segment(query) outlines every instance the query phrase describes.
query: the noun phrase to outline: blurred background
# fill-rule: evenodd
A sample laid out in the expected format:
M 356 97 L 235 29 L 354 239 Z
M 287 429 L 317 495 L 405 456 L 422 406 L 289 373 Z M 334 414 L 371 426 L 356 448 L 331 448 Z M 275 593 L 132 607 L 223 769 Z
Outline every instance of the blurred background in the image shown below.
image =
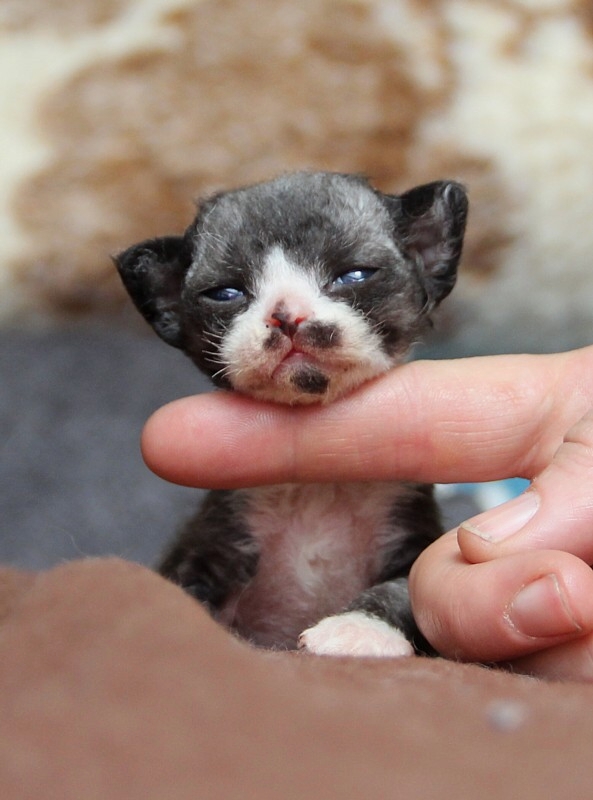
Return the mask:
M 195 505 L 196 491 L 167 485 L 146 470 L 139 454 L 139 433 L 149 413 L 167 400 L 207 388 L 192 365 L 148 331 L 123 294 L 109 255 L 144 237 L 182 231 L 190 221 L 197 197 L 292 169 L 325 169 L 366 173 L 381 190 L 400 191 L 420 182 L 449 177 L 465 182 L 471 197 L 470 222 L 459 284 L 443 308 L 434 333 L 419 355 L 446 357 L 498 352 L 563 350 L 593 342 L 593 5 L 587 0 L 227 0 L 0 0 L 0 562 L 38 569 L 68 558 L 110 553 L 150 564 L 178 523 Z M 461 518 L 495 497 L 463 487 L 443 493 L 448 519 Z

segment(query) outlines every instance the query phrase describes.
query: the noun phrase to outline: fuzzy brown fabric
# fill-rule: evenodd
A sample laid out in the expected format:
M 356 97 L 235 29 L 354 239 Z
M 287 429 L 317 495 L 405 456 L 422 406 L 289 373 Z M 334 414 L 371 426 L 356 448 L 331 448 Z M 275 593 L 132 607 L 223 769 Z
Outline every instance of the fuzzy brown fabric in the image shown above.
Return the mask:
M 332 660 L 296 654 L 259 652 L 222 630 L 185 594 L 145 568 L 112 558 L 73 562 L 38 575 L 7 570 L 0 572 L 0 796 L 5 800 L 28 798 L 71 800 L 175 800 L 203 798 L 225 800 L 407 798 L 590 798 L 593 794 L 591 747 L 593 740 L 593 688 L 576 684 L 550 684 L 476 666 L 422 658 L 397 661 Z

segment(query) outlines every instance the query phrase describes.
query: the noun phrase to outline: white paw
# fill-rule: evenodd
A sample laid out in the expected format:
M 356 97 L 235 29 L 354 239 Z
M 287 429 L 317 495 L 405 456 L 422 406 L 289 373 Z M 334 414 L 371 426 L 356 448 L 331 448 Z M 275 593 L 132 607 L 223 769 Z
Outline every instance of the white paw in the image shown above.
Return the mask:
M 378 619 L 357 611 L 354 611 L 324 618 L 316 625 L 302 632 L 298 641 L 298 647 L 314 654 L 320 655 L 374 657 L 401 657 L 413 655 L 414 651 L 412 646 L 401 631 Z

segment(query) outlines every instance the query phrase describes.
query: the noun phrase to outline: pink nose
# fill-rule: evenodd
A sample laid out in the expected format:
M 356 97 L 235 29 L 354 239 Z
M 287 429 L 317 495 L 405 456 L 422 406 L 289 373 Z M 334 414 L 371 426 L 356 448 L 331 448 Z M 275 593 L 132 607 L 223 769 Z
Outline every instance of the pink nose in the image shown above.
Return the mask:
M 280 312 L 276 312 L 271 315 L 269 324 L 280 329 L 285 335 L 291 338 L 294 336 L 299 326 L 305 319 L 305 317 L 297 317 L 293 319 L 286 314 Z

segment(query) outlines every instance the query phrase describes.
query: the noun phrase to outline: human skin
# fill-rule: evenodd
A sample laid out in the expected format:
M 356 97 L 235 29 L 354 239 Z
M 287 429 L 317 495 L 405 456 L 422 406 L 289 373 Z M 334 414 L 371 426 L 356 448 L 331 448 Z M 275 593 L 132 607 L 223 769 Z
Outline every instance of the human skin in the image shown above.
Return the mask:
M 241 396 L 220 392 L 181 399 L 159 409 L 148 422 L 143 433 L 143 453 L 148 466 L 162 477 L 181 484 L 209 488 L 229 488 L 270 483 L 372 480 L 414 480 L 430 482 L 486 481 L 519 475 L 532 481 L 526 493 L 518 499 L 471 519 L 430 546 L 417 561 L 410 576 L 412 603 L 420 629 L 443 656 L 464 660 L 511 663 L 514 670 L 555 678 L 593 680 L 593 535 L 593 346 L 568 353 L 537 356 L 498 356 L 445 361 L 420 361 L 401 366 L 330 406 L 292 408 L 260 403 Z

